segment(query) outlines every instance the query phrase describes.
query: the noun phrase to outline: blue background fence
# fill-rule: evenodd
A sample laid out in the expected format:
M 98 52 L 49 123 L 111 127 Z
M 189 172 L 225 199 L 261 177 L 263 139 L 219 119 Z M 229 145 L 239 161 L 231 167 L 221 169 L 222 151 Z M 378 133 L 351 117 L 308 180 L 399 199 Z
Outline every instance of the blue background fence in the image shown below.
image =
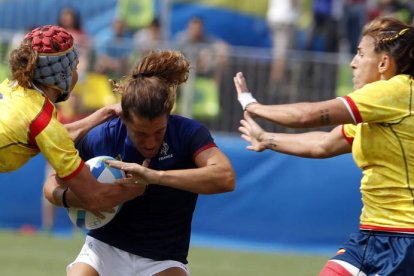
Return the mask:
M 317 160 L 289 156 L 272 152 L 255 153 L 245 150 L 246 143 L 236 136 L 231 135 L 215 134 L 215 139 L 218 145 L 230 159 L 236 172 L 236 191 L 229 193 L 216 195 L 200 196 L 193 221 L 193 243 L 206 246 L 261 250 L 328 251 L 333 252 L 337 246 L 347 238 L 349 234 L 358 229 L 358 218 L 361 207 L 359 188 L 361 173 L 353 162 L 351 155 L 345 155 L 329 159 Z M 0 174 L 0 227 L 16 229 L 29 224 L 38 229 L 41 224 L 41 201 L 45 162 L 43 157 L 39 155 L 18 171 L 13 173 Z M 72 226 L 64 208 L 59 208 L 56 217 L 55 231 L 62 233 L 70 233 Z

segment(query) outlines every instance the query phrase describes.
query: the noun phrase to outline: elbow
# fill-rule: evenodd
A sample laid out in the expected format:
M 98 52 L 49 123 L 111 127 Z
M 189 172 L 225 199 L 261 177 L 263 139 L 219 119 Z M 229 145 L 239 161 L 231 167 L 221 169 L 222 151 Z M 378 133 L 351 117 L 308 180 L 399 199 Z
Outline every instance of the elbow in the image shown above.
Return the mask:
M 222 193 L 230 192 L 234 191 L 235 187 L 235 176 L 233 171 L 227 171 L 224 176 L 222 180 L 219 188 L 221 194 Z
M 43 189 L 43 193 L 44 197 L 47 201 L 53 205 L 58 206 L 57 199 L 54 199 L 58 196 L 54 195 L 57 193 L 57 190 L 51 190 L 47 188 L 49 187 L 44 186 Z
M 310 158 L 320 159 L 324 159 L 327 158 L 332 157 L 332 155 L 328 149 L 322 145 L 317 145 L 311 150 L 310 154 Z

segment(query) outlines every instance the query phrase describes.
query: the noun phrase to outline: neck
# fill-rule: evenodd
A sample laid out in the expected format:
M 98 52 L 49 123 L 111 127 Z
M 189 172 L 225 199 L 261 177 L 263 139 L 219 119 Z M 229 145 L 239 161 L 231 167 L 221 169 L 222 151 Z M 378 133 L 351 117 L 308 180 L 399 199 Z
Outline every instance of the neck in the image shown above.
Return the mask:
M 43 92 L 43 94 L 47 97 L 54 103 L 55 103 L 57 99 L 60 94 L 60 91 L 59 91 L 55 88 L 36 82 L 38 83 L 34 83 L 35 86 Z

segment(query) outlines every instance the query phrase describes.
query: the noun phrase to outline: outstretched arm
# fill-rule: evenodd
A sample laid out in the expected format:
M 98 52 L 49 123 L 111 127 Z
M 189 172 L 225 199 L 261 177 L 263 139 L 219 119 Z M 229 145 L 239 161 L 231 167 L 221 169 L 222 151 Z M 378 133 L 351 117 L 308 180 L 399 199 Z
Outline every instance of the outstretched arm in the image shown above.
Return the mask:
M 351 146 L 343 136 L 341 130 L 341 126 L 337 126 L 331 132 L 316 131 L 298 134 L 272 133 L 264 131 L 251 117 L 248 112 L 245 112 L 239 131 L 242 133 L 241 137 L 251 144 L 247 148 L 247 149 L 260 152 L 267 149 L 291 155 L 312 158 L 325 158 L 351 152 Z
M 201 151 L 195 158 L 195 162 L 198 168 L 191 169 L 159 171 L 146 168 L 137 164 L 111 160 L 106 161 L 110 166 L 127 171 L 130 177 L 125 179 L 117 180 L 117 184 L 131 184 L 135 183 L 147 185 L 148 184 L 156 184 L 201 194 L 212 194 L 233 191 L 235 184 L 235 175 L 229 160 L 218 148 L 214 147 Z
M 115 116 L 120 114 L 121 110 L 121 106 L 118 102 L 117 104 L 108 105 L 96 111 L 87 117 L 77 121 L 70 123 L 64 125 L 68 131 L 72 139 L 76 144 L 89 130 L 98 125 Z
M 242 73 L 238 72 L 234 78 L 235 86 L 238 94 L 238 98 L 244 110 L 248 111 L 252 116 L 262 118 L 286 127 L 297 128 L 303 128 L 331 126 L 350 123 L 354 123 L 351 115 L 344 103 L 339 99 L 335 99 L 318 102 L 306 102 L 289 104 L 275 105 L 264 105 L 257 102 L 249 92 L 246 81 Z

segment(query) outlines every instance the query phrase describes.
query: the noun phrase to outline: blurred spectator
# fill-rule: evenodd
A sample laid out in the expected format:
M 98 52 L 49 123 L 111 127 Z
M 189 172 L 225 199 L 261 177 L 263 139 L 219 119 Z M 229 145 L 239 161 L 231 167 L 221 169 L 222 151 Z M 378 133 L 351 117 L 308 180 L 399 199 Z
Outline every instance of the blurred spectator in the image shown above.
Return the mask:
M 58 25 L 64 28 L 71 33 L 78 47 L 79 52 L 78 75 L 78 82 L 73 90 L 72 97 L 68 100 L 59 104 L 57 107 L 60 114 L 61 122 L 68 123 L 86 116 L 96 110 L 84 105 L 84 99 L 90 91 L 87 86 L 88 71 L 90 66 L 91 43 L 91 39 L 88 34 L 84 31 L 79 12 L 73 8 L 69 7 L 65 7 L 60 12 L 58 20 Z
M 142 52 L 157 48 L 161 42 L 162 37 L 161 34 L 161 27 L 160 22 L 158 18 L 154 18 L 150 25 L 147 27 L 135 32 L 133 37 L 135 48 Z
M 301 51 L 305 50 L 306 46 L 309 29 L 312 23 L 312 1 L 314 0 L 299 0 L 301 1 L 300 5 L 298 9 L 298 19 L 296 23 L 295 46 L 296 49 Z
M 312 25 L 310 29 L 306 50 L 313 51 L 337 52 L 339 48 L 339 39 L 340 35 L 339 28 L 339 21 L 341 20 L 343 9 L 343 4 L 342 0 L 313 0 L 312 6 L 313 16 Z
M 205 76 L 212 76 L 219 83 L 220 83 L 223 72 L 227 68 L 228 60 L 228 53 L 229 49 L 227 43 L 205 32 L 204 22 L 202 18 L 195 16 L 189 20 L 186 29 L 178 33 L 176 37 L 176 40 L 180 49 L 189 56 L 189 58 L 196 61 L 197 74 Z
M 117 0 L 117 18 L 121 19 L 125 24 L 127 28 L 134 32 L 136 32 L 150 25 L 155 16 L 154 17 L 155 11 L 155 0 Z
M 217 118 L 220 112 L 220 95 L 219 91 L 223 75 L 228 66 L 229 56 L 229 47 L 227 43 L 211 35 L 206 32 L 204 22 L 202 18 L 195 16 L 189 20 L 186 29 L 177 34 L 176 39 L 178 46 L 191 61 L 195 64 L 196 72 L 194 82 L 195 91 L 192 103 L 192 116 L 204 123 L 212 119 Z M 185 103 L 180 106 L 184 108 Z
M 75 42 L 78 46 L 79 54 L 78 74 L 79 82 L 83 82 L 86 77 L 87 71 L 89 68 L 89 59 L 91 46 L 90 39 L 87 33 L 83 29 L 80 16 L 78 12 L 75 9 L 68 7 L 62 9 L 59 15 L 58 21 L 58 25 L 64 28 L 71 33 L 74 38 Z
M 344 7 L 345 34 L 348 43 L 349 53 L 354 54 L 356 53 L 360 38 L 363 27 L 368 19 L 368 5 L 367 0 L 346 0 L 346 3 Z
M 405 23 L 409 24 L 413 23 L 414 5 L 413 1 L 393 0 L 378 0 L 378 3 L 375 8 L 371 10 L 370 17 L 372 18 L 380 16 L 389 16 L 397 18 Z
M 124 22 L 119 19 L 115 19 L 112 24 L 112 30 L 107 36 L 97 40 L 96 48 L 97 52 L 95 67 L 95 71 L 102 74 L 105 74 L 113 78 L 117 78 L 124 75 L 128 72 L 129 68 L 129 58 L 132 52 L 131 42 L 130 37 Z
M 300 0 L 270 0 L 267 15 L 267 19 L 269 26 L 272 30 L 273 52 L 272 51 L 273 59 L 271 73 L 271 82 L 278 82 L 281 78 L 284 72 L 287 52 L 288 50 L 293 48 L 296 31 L 295 25 L 298 18 L 298 9 L 300 4 Z

